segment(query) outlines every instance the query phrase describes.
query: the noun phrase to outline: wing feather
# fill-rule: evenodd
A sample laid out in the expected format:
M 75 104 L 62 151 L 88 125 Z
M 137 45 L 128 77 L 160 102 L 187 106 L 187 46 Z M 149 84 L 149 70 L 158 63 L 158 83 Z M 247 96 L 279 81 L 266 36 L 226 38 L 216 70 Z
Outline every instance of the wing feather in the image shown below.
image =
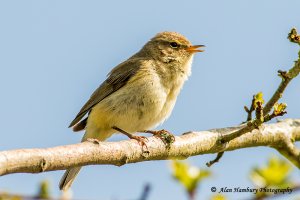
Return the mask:
M 143 60 L 141 59 L 135 59 L 131 58 L 131 59 L 124 62 L 115 67 L 108 75 L 108 77 L 94 92 L 91 96 L 90 98 L 84 105 L 76 116 L 74 120 L 70 123 L 69 127 L 71 127 L 78 123 L 93 107 L 105 98 L 113 93 L 125 85 L 132 76 L 137 72 L 140 67 Z

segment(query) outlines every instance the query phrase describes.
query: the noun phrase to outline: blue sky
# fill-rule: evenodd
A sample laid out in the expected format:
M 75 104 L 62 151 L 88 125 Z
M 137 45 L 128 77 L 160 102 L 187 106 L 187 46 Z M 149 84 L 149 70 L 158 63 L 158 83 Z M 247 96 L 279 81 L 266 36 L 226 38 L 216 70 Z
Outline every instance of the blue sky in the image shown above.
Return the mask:
M 165 31 L 176 31 L 182 33 L 195 44 L 206 44 L 206 52 L 195 56 L 192 75 L 183 88 L 171 117 L 161 127 L 178 135 L 188 130 L 204 130 L 212 128 L 231 126 L 238 124 L 246 118 L 246 114 L 243 110 L 243 105 L 249 105 L 252 95 L 260 91 L 264 92 L 266 99 L 273 93 L 280 81 L 276 73 L 278 69 L 287 70 L 296 58 L 299 47 L 287 41 L 287 34 L 293 26 L 300 28 L 299 1 L 250 0 L 206 1 L 193 0 L 189 1 L 140 1 L 136 0 L 103 2 L 97 1 L 0 1 L 0 82 L 1 100 L 0 109 L 2 113 L 0 120 L 2 125 L 1 132 L 0 151 L 19 148 L 43 148 L 80 142 L 81 133 L 73 133 L 67 126 L 91 94 L 105 78 L 110 69 L 130 56 L 141 48 L 143 44 L 158 32 Z M 185 199 L 184 190 L 171 178 L 169 161 L 157 161 L 132 164 L 121 167 L 109 166 L 90 166 L 83 169 L 73 185 L 74 197 L 82 199 L 134 199 L 140 195 L 143 185 L 148 182 L 153 186 L 149 199 Z M 251 168 L 264 163 L 269 156 L 278 153 L 274 150 L 266 147 L 245 149 L 226 153 L 220 162 L 211 168 L 214 176 L 199 187 L 199 198 L 207 198 L 212 195 L 209 187 L 252 186 L 248 178 L 248 173 Z M 44 179 L 50 180 L 53 192 L 57 197 L 59 193 L 57 185 L 63 171 L 58 171 L 39 174 L 17 174 L 0 177 L 0 189 L 26 194 L 35 193 L 39 182 Z M 299 118 L 300 81 L 298 77 L 289 85 L 282 100 L 288 104 L 288 113 L 284 118 Z M 205 155 L 192 158 L 188 162 L 205 169 L 205 163 L 216 155 Z M 109 141 L 128 139 L 124 136 L 115 135 Z M 241 199 L 250 194 L 238 194 Z M 293 177 L 299 179 L 299 173 Z

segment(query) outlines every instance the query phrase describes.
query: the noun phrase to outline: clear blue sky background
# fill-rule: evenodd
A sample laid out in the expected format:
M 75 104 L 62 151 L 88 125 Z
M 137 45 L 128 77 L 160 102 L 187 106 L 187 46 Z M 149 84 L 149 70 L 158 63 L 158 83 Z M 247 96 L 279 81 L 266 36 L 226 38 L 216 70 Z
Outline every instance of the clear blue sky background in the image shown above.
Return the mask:
M 195 56 L 192 76 L 183 88 L 171 117 L 159 128 L 165 128 L 177 134 L 190 130 L 204 130 L 212 128 L 237 125 L 247 116 L 242 107 L 249 104 L 254 93 L 263 91 L 267 99 L 281 82 L 276 73 L 278 69 L 287 70 L 297 57 L 298 46 L 287 41 L 287 34 L 292 26 L 300 28 L 300 1 L 259 0 L 203 1 L 196 0 L 186 1 L 165 0 L 135 1 L 72 1 L 11 1 L 0 1 L 0 51 L 1 131 L 0 150 L 22 148 L 49 147 L 77 143 L 83 134 L 73 133 L 67 126 L 91 94 L 105 78 L 110 69 L 140 49 L 142 45 L 157 33 L 165 30 L 181 32 L 195 44 L 206 44 L 206 52 Z M 122 167 L 106 166 L 90 166 L 83 169 L 73 185 L 74 197 L 82 199 L 136 199 L 140 194 L 143 186 L 147 181 L 153 185 L 149 200 L 166 199 L 182 200 L 186 197 L 183 188 L 171 179 L 169 161 L 157 161 L 126 165 Z M 248 172 L 252 167 L 263 164 L 270 155 L 277 154 L 275 150 L 267 148 L 249 148 L 226 153 L 220 162 L 211 168 L 214 176 L 203 183 L 199 189 L 199 199 L 205 199 L 212 195 L 210 187 L 253 186 L 248 178 Z M 35 193 L 38 183 L 45 178 L 51 181 L 53 194 L 59 195 L 57 184 L 63 172 L 58 171 L 39 174 L 17 174 L 0 177 L 0 189 L 25 194 Z M 288 118 L 299 118 L 300 81 L 299 77 L 290 84 L 282 100 L 288 104 Z M 188 159 L 192 164 L 204 168 L 207 161 L 213 159 L 216 155 L 205 155 Z M 113 136 L 110 140 L 123 140 L 128 138 L 122 136 Z M 247 197 L 251 194 L 228 194 L 228 196 Z M 299 174 L 295 173 L 294 178 L 299 180 Z

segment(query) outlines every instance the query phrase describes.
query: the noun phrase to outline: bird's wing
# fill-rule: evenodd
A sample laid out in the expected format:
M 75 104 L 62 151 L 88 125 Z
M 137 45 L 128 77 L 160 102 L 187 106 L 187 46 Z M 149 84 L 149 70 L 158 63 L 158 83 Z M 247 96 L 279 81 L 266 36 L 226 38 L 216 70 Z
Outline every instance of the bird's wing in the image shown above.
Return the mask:
M 115 67 L 108 75 L 108 77 L 94 92 L 91 96 L 89 100 L 86 102 L 77 115 L 74 120 L 70 123 L 69 127 L 71 127 L 78 123 L 94 106 L 105 98 L 113 93 L 125 85 L 132 76 L 137 72 L 140 67 L 143 60 L 141 59 L 135 59 L 131 58 L 131 59 L 124 62 Z

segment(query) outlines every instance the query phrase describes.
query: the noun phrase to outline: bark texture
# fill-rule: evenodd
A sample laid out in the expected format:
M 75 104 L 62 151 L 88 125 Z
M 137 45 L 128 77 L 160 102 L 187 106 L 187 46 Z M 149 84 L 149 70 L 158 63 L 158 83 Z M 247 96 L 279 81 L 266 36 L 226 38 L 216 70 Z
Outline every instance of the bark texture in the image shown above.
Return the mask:
M 49 148 L 31 149 L 24 149 L 5 151 L 0 152 L 0 175 L 4 175 L 14 173 L 38 173 L 48 171 L 68 169 L 72 167 L 89 165 L 104 164 L 115 165 L 120 166 L 129 163 L 141 162 L 151 160 L 183 159 L 191 156 L 214 153 L 258 146 L 265 146 L 277 149 L 281 154 L 287 158 L 300 169 L 300 158 L 299 150 L 295 147 L 294 141 L 300 141 L 300 119 L 287 119 L 283 121 L 271 124 L 263 124 L 260 128 L 247 133 L 224 144 L 219 144 L 220 137 L 242 128 L 241 126 L 210 130 L 184 133 L 183 135 L 175 137 L 175 142 L 171 144 L 169 148 L 158 138 L 154 137 L 150 137 L 147 145 L 149 152 L 145 152 L 136 140 L 129 140 L 117 142 L 93 142 L 89 141 L 77 144 Z

